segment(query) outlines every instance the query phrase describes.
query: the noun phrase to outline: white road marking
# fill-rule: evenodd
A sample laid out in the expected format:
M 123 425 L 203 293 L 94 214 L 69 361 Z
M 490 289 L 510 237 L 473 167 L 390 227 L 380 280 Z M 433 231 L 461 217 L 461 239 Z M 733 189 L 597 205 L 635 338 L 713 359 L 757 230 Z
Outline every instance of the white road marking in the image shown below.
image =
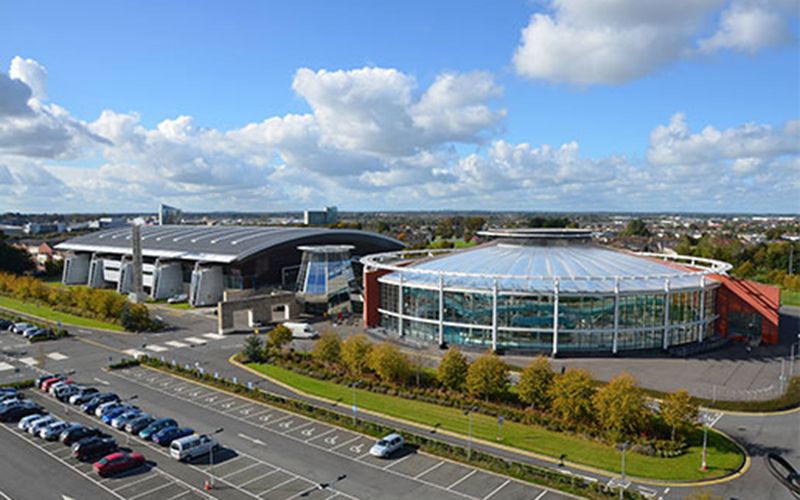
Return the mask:
M 547 492 L 547 490 L 543 490 L 535 499 L 535 500 L 539 500 L 544 497 Z
M 446 489 L 450 490 L 473 475 L 478 472 L 477 469 L 473 469 L 472 471 L 467 474 L 464 475 L 464 476 L 448 486 Z M 535 500 L 538 500 L 538 496 L 537 499 Z
M 252 479 L 238 485 L 239 489 L 240 488 L 257 480 L 268 476 L 278 472 L 277 468 L 260 476 L 258 476 Z M 262 464 L 253 464 L 256 465 L 264 465 Z
M 163 352 L 168 350 L 168 348 L 162 346 L 155 344 L 157 345 L 146 345 L 145 348 L 154 352 Z
M 144 352 L 134 349 L 129 349 L 122 352 L 134 358 L 138 358 L 144 356 L 145 354 Z M 143 375 L 136 375 L 134 376 L 140 377 Z
M 264 442 L 256 438 L 253 438 L 247 435 L 240 433 L 236 434 L 241 438 L 260 445 L 266 445 Z
M 18 359 L 20 362 L 25 364 L 29 366 L 33 366 L 39 364 L 38 360 L 32 357 L 26 357 Z
M 167 482 L 164 484 L 146 491 L 129 498 L 129 500 L 134 500 L 141 497 L 162 489 L 166 487 L 171 485 L 173 483 Z
M 0 371 L 4 371 L 13 370 L 15 367 L 12 365 L 8 363 L 4 362 L 0 362 Z
M 59 361 L 68 359 L 68 356 L 65 355 L 58 352 L 47 353 L 47 357 L 54 360 Z
M 195 344 L 202 345 L 207 343 L 207 341 L 196 337 L 187 337 L 182 340 Z
M 171 346 L 171 347 L 180 348 L 188 347 L 188 344 L 178 341 L 166 341 L 165 344 Z
M 298 477 L 293 477 L 280 483 L 279 483 L 272 487 L 266 490 L 261 492 L 256 495 L 257 497 L 261 497 L 269 492 L 274 490 L 297 479 L 299 479 L 299 475 Z
M 502 489 L 508 484 L 510 483 L 510 479 L 509 479 L 487 494 L 482 500 L 487 500 L 498 492 Z
M 419 478 L 428 473 L 431 472 L 441 466 L 445 463 L 445 461 L 441 461 L 416 475 L 414 478 L 415 479 Z
M 203 335 L 203 337 L 214 340 L 221 340 L 227 338 L 223 335 L 212 333 L 208 333 Z

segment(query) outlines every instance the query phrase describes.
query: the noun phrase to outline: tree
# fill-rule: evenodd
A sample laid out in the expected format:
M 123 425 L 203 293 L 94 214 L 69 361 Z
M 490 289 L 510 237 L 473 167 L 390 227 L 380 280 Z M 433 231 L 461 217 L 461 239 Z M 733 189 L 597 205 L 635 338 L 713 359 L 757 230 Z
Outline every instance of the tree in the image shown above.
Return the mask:
M 335 364 L 340 361 L 341 347 L 341 341 L 338 335 L 332 331 L 327 331 L 321 335 L 314 348 L 312 354 L 313 357 L 320 362 L 330 365 Z
M 538 409 L 543 410 L 549 408 L 551 398 L 549 391 L 553 382 L 554 374 L 550 366 L 549 360 L 543 356 L 538 356 L 521 372 L 519 382 L 517 388 L 520 399 L 524 402 Z
M 668 394 L 661 402 L 659 412 L 665 424 L 671 428 L 671 438 L 674 442 L 676 436 L 676 432 L 682 432 L 687 431 L 696 425 L 698 413 L 698 406 L 693 401 L 687 390 L 682 389 Z
M 647 237 L 651 235 L 651 234 L 645 223 L 641 219 L 633 219 L 627 224 L 626 229 L 622 232 L 622 236 L 636 236 Z
M 443 357 L 437 369 L 437 380 L 445 387 L 449 389 L 458 391 L 462 390 L 465 384 L 469 366 L 467 358 L 456 347 L 450 347 Z
M 613 378 L 610 382 L 595 393 L 592 399 L 595 411 L 596 419 L 605 430 L 614 434 L 618 437 L 631 436 L 646 426 L 649 413 L 645 406 L 645 397 L 643 391 L 637 386 L 634 378 L 630 374 L 624 373 Z
M 359 334 L 347 338 L 342 342 L 341 351 L 341 359 L 345 366 L 352 375 L 359 375 L 364 373 L 368 367 L 368 356 L 372 348 L 372 345 L 364 334 Z
M 247 336 L 245 340 L 242 355 L 250 362 L 262 362 L 264 359 L 264 346 L 262 337 L 258 335 L 253 334 Z
M 120 324 L 128 331 L 138 332 L 151 331 L 157 329 L 155 323 L 151 319 L 147 307 L 142 304 L 135 304 L 126 302 L 122 309 L 120 317 Z
M 34 263 L 29 253 L 23 249 L 18 248 L 7 243 L 5 235 L 0 231 L 0 271 L 9 272 L 15 274 L 21 274 L 28 271 L 32 271 L 35 267 Z
M 387 342 L 383 342 L 371 350 L 368 356 L 368 367 L 376 373 L 382 381 L 397 384 L 402 384 L 406 382 L 411 371 L 409 360 L 397 347 Z
M 485 398 L 487 401 L 491 398 L 495 398 L 502 395 L 507 391 L 509 384 L 509 369 L 505 362 L 500 359 L 493 351 L 487 351 L 473 362 L 469 367 L 467 373 L 466 382 L 467 390 L 472 396 Z
M 592 415 L 592 398 L 594 391 L 590 375 L 586 370 L 570 369 L 563 374 L 555 378 L 550 391 L 552 411 L 566 423 L 574 425 L 591 421 Z
M 292 340 L 292 331 L 282 324 L 280 324 L 268 332 L 268 346 L 277 352 L 281 352 L 285 346 L 289 344 Z

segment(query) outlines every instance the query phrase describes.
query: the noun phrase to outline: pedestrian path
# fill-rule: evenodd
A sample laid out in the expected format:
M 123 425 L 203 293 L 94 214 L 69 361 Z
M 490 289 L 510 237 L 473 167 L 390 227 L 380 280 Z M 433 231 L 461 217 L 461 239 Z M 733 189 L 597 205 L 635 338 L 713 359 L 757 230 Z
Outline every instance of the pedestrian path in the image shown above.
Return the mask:
M 179 340 L 173 340 L 165 341 L 160 344 L 144 344 L 141 349 L 136 349 L 132 348 L 122 351 L 127 355 L 136 358 L 146 355 L 150 350 L 150 353 L 163 353 L 171 350 L 187 348 L 201 345 L 205 345 L 213 341 L 225 339 L 225 336 L 213 333 L 209 333 L 196 336 L 185 337 Z

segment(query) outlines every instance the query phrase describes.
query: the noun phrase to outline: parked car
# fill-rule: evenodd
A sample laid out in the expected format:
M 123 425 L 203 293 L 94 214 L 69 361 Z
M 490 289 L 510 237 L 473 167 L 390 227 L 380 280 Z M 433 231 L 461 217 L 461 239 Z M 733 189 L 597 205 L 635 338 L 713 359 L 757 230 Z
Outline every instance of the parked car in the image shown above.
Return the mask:
M 393 433 L 386 436 L 381 439 L 371 447 L 370 452 L 371 455 L 381 458 L 387 458 L 396 451 L 402 448 L 404 444 L 404 438 L 399 434 Z
M 48 441 L 53 441 L 57 440 L 62 431 L 63 431 L 72 425 L 71 423 L 63 421 L 59 421 L 48 425 L 41 430 L 39 434 L 40 437 Z
M 55 375 L 50 378 L 45 380 L 41 384 L 40 388 L 43 392 L 47 393 L 52 385 L 67 379 L 64 375 Z
M 194 430 L 186 427 L 182 428 L 174 427 L 168 427 L 154 434 L 151 440 L 155 443 L 162 446 L 169 446 L 172 441 L 194 434 Z
M 0 331 L 6 331 L 13 327 L 13 322 L 4 319 L 0 319 Z
M 93 414 L 94 412 L 100 405 L 105 403 L 119 400 L 119 398 L 116 394 L 110 393 L 103 393 L 96 395 L 91 399 L 87 402 L 81 405 L 81 409 L 84 413 L 89 414 Z
M 27 430 L 31 423 L 45 416 L 42 412 L 38 412 L 33 414 L 28 415 L 20 419 L 18 423 L 18 429 L 25 431 Z
M 88 437 L 77 442 L 72 445 L 72 453 L 75 458 L 82 461 L 86 461 L 97 457 L 104 456 L 117 450 L 118 446 L 116 441 L 112 438 Z
M 76 394 L 80 391 L 80 387 L 74 384 L 68 384 L 64 387 L 61 387 L 55 391 L 55 396 L 59 401 L 67 403 L 71 396 Z
M 80 441 L 83 439 L 91 437 L 108 437 L 98 428 L 90 428 L 82 425 L 75 428 L 65 430 L 60 436 L 59 439 L 65 445 L 71 445 Z
M 78 392 L 70 397 L 68 402 L 73 405 L 80 405 L 89 401 L 99 393 L 98 389 L 91 387 L 80 387 Z
M 12 329 L 13 333 L 18 334 L 22 334 L 25 330 L 30 328 L 34 326 L 29 323 L 25 322 L 18 322 L 13 325 Z
M 308 323 L 294 322 L 284 322 L 283 326 L 287 328 L 291 331 L 293 338 L 298 339 L 314 339 L 319 337 L 319 333 Z
M 118 415 L 111 420 L 111 426 L 116 429 L 124 429 L 127 424 L 137 418 L 144 415 L 140 409 L 136 408 L 124 412 Z
M 37 326 L 31 326 L 23 331 L 21 335 L 25 338 L 28 338 L 31 334 L 39 331 L 43 329 Z
M 36 388 L 41 389 L 41 386 L 43 383 L 45 381 L 58 375 L 56 374 L 45 374 L 36 378 L 34 383 L 35 383 Z
M 11 387 L 0 387 L 0 395 L 10 394 L 14 394 L 15 395 L 19 393 L 18 389 Z
M 102 413 L 101 418 L 105 424 L 110 425 L 114 418 L 123 414 L 124 413 L 135 410 L 139 410 L 134 406 L 126 403 L 116 407 L 108 408 Z
M 144 415 L 134 419 L 125 425 L 125 431 L 131 434 L 136 435 L 151 424 L 157 419 L 149 415 Z
M 79 424 L 75 422 L 71 422 L 69 426 L 61 431 L 57 438 L 58 441 L 63 443 L 62 438 L 64 436 L 71 432 L 75 431 L 84 427 L 82 424 Z
M 177 427 L 178 425 L 174 419 L 170 418 L 163 418 L 155 421 L 145 428 L 140 431 L 138 435 L 141 438 L 147 440 L 151 440 L 153 435 L 162 430 L 169 427 Z
M 29 341 L 38 338 L 48 338 L 54 335 L 53 334 L 52 330 L 46 329 L 38 329 L 34 331 L 28 332 L 25 336 Z
M 104 457 L 93 465 L 93 470 L 101 476 L 105 476 L 115 474 L 139 467 L 145 463 L 144 457 L 138 453 L 116 452 Z
M 21 401 L 23 398 L 20 393 L 12 393 L 8 393 L 0 394 L 0 404 L 4 404 L 16 401 Z
M 73 384 L 72 380 L 64 380 L 57 382 L 50 385 L 47 392 L 52 396 L 56 396 L 56 391 L 62 388 Z
M 55 417 L 51 415 L 46 415 L 32 422 L 27 429 L 28 433 L 35 436 L 38 436 L 40 431 L 46 426 L 59 420 Z
M 220 448 L 219 444 L 206 435 L 193 435 L 172 441 L 170 448 L 170 455 L 175 459 L 181 461 L 190 460 L 208 454 L 212 451 L 218 451 Z
M 37 414 L 41 411 L 41 407 L 34 403 L 26 400 L 21 401 L 21 402 L 11 405 L 6 406 L 0 410 L 0 422 L 11 422 L 19 420 L 30 415 Z

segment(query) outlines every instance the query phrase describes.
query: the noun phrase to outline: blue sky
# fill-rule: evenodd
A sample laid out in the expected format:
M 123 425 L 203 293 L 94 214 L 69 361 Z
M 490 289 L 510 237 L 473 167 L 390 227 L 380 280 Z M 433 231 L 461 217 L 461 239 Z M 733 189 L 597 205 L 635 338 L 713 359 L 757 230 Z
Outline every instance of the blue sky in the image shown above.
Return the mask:
M 676 0 L 670 8 L 659 0 L 566 0 L 561 3 L 512 1 L 414 2 L 335 1 L 295 2 L 4 2 L 0 7 L 0 78 L 46 88 L 46 96 L 31 92 L 28 118 L 3 119 L 0 93 L 0 193 L 7 194 L 8 210 L 124 210 L 145 208 L 162 200 L 191 209 L 283 210 L 334 202 L 344 209 L 465 208 L 549 210 L 733 210 L 798 212 L 799 175 L 800 56 L 796 0 Z M 191 126 L 160 130 L 159 123 L 190 115 Z M 56 139 L 46 153 L 24 145 L 35 139 L 38 145 Z M 288 125 L 287 114 L 305 117 L 301 125 Z M 311 70 L 300 85 L 299 69 Z M 68 114 L 53 118 L 54 106 Z M 659 126 L 669 130 L 654 141 Z

